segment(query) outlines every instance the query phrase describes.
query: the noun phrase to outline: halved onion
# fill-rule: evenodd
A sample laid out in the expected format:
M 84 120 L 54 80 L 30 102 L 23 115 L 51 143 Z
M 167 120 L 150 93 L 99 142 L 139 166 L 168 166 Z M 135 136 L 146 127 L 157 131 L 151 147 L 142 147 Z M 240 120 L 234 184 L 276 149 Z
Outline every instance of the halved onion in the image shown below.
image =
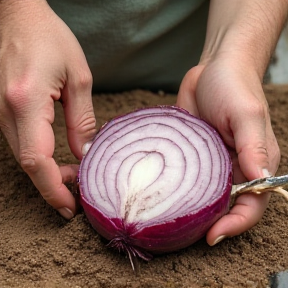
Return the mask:
M 138 256 L 147 260 L 155 253 L 171 252 L 188 246 L 203 237 L 211 226 L 228 211 L 230 193 L 232 185 L 232 167 L 230 158 L 225 146 L 218 133 L 204 121 L 194 117 L 184 110 L 176 107 L 168 106 L 161 106 L 138 110 L 116 118 L 102 127 L 96 136 L 91 147 L 81 163 L 79 174 L 80 200 L 85 212 L 91 224 L 99 234 L 111 241 L 110 245 L 126 252 L 130 255 Z

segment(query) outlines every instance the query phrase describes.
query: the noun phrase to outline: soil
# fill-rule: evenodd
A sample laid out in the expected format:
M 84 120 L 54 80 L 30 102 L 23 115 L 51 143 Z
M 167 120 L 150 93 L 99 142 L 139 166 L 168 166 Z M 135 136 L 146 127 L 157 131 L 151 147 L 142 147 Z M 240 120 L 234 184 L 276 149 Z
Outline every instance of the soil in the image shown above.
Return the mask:
M 174 253 L 158 256 L 149 262 L 140 261 L 140 268 L 137 274 L 132 271 L 129 260 L 126 256 L 106 247 L 106 243 L 91 227 L 82 210 L 70 221 L 66 221 L 44 201 L 28 177 L 21 169 L 15 160 L 4 138 L 1 136 L 0 145 L 0 288 L 21 287 L 30 287 L 52 288 L 127 287 L 136 288 L 145 287 L 165 287 L 169 288 L 184 287 L 269 287 L 269 278 L 273 273 L 288 269 L 287 229 L 288 205 L 281 196 L 273 195 L 263 218 L 255 227 L 239 236 L 225 240 L 214 247 L 209 247 L 203 239 L 190 247 Z M 99 127 L 106 121 L 117 115 L 125 113 L 144 106 L 152 106 L 158 104 L 174 104 L 177 96 L 139 90 L 117 94 L 104 94 L 93 97 Z M 288 100 L 288 86 L 265 86 L 265 92 L 270 105 L 272 122 L 282 153 L 282 157 L 278 175 L 288 173 Z M 53 125 L 56 136 L 55 160 L 60 164 L 77 162 L 70 152 L 66 139 L 64 118 L 60 104 L 55 102 L 56 119 Z

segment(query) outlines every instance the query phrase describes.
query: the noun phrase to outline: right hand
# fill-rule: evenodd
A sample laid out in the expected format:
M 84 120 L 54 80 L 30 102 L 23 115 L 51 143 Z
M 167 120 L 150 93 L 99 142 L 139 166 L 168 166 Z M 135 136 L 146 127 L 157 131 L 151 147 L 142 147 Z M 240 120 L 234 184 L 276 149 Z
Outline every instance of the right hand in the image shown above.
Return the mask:
M 96 132 L 95 126 L 96 122 L 93 109 L 91 93 L 92 83 L 92 77 L 83 52 L 76 38 L 67 26 L 53 11 L 45 1 L 39 0 L 15 1 L 0 1 L 0 127 L 8 142 L 11 147 L 16 159 L 48 203 L 58 210 L 61 215 L 68 219 L 72 218 L 76 212 L 76 204 L 73 196 L 64 184 L 66 181 L 70 181 L 76 177 L 78 167 L 74 165 L 58 166 L 53 158 L 55 138 L 51 125 L 54 120 L 54 101 L 61 99 L 63 106 L 66 122 L 68 142 L 72 152 L 78 159 L 82 159 L 82 146 L 93 138 Z
M 261 79 L 254 72 L 252 63 L 246 66 L 224 53 L 205 63 L 192 68 L 184 77 L 178 95 L 177 105 L 187 110 L 194 115 L 204 120 L 215 128 L 221 135 L 229 150 L 233 165 L 233 185 L 259 178 L 267 177 L 275 174 L 280 161 L 280 151 L 271 124 L 268 105 L 262 87 Z M 208 231 L 206 238 L 209 245 L 214 245 L 225 238 L 241 234 L 256 225 L 262 217 L 269 202 L 270 194 L 266 193 L 259 195 L 251 194 L 242 194 L 236 199 L 235 204 L 228 213 L 218 220 Z

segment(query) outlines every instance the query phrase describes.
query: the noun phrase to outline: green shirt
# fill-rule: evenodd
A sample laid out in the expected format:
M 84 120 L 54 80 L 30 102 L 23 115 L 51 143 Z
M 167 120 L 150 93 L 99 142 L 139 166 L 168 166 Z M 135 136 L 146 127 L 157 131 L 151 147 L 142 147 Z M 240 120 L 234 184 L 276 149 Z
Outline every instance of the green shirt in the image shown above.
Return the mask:
M 137 88 L 177 92 L 182 79 L 186 72 L 198 63 L 204 43 L 209 2 L 202 0 L 114 0 L 60 0 L 48 0 L 49 5 L 66 23 L 76 36 L 82 47 L 93 75 L 94 87 L 97 91 L 116 91 L 129 90 Z

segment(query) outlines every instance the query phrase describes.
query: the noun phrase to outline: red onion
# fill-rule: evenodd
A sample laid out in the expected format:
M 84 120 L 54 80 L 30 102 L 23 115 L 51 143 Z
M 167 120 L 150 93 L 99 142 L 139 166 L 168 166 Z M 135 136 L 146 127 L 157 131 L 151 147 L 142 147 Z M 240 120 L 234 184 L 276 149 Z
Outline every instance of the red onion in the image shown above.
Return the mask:
M 204 121 L 192 116 L 186 111 L 180 108 L 167 106 L 160 106 L 140 110 L 116 118 L 102 127 L 96 136 L 91 147 L 81 163 L 79 174 L 80 199 L 85 212 L 91 224 L 99 234 L 111 241 L 109 245 L 128 252 L 129 256 L 138 256 L 148 261 L 152 254 L 174 251 L 188 246 L 203 237 L 211 226 L 228 211 L 230 193 L 232 185 L 232 166 L 228 152 L 218 133 Z

